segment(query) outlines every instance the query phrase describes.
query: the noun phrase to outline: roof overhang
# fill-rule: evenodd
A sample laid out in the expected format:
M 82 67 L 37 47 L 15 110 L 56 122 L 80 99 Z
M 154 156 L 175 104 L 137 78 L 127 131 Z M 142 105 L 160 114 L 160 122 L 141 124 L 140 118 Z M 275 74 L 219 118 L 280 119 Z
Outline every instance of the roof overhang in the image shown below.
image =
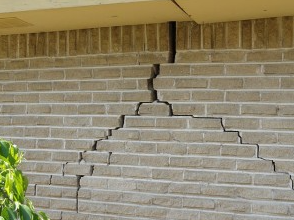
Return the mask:
M 24 1 L 14 0 L 0 0 L 0 34 L 33 33 L 77 29 L 111 26 L 130 25 L 153 23 L 158 23 L 172 21 L 186 21 L 193 20 L 198 23 L 206 23 L 241 20 L 260 18 L 286 16 L 290 16 L 294 15 L 294 0 L 193 0 L 82 0 L 28 0 Z

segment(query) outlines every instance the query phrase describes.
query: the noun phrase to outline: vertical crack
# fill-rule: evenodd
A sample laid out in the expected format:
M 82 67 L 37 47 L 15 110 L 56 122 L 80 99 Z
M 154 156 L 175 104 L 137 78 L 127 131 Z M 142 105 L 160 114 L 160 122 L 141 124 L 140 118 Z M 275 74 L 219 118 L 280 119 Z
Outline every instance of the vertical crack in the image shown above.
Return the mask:
M 83 176 L 81 175 L 77 175 L 77 185 L 76 200 L 76 212 L 78 213 L 79 212 L 78 210 L 79 208 L 78 209 L 79 205 L 79 191 L 81 187 L 80 183 L 81 179 Z
M 168 63 L 175 63 L 176 49 L 176 22 L 174 21 L 172 21 L 168 23 L 169 27 L 169 52 Z M 176 1 L 172 1 L 176 4 L 178 4 L 174 2 Z
M 111 158 L 112 152 L 109 152 L 107 160 L 107 165 L 110 165 L 111 161 L 110 162 Z

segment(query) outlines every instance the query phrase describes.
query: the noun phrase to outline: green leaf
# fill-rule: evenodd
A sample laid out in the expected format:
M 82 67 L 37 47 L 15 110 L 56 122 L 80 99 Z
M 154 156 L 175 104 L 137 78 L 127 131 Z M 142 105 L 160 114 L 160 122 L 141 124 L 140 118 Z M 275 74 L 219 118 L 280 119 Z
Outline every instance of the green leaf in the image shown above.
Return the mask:
M 20 214 L 20 219 L 23 220 L 31 220 L 32 218 L 32 212 L 28 206 L 20 204 L 19 210 Z
M 0 220 L 6 220 L 1 216 L 0 216 Z
M 4 207 L 4 208 L 1 213 L 1 216 L 6 220 L 16 220 L 17 218 L 16 213 L 15 215 L 15 211 L 14 213 L 13 210 L 8 207 Z
M 50 220 L 44 212 L 40 211 L 39 214 L 41 216 L 42 220 Z

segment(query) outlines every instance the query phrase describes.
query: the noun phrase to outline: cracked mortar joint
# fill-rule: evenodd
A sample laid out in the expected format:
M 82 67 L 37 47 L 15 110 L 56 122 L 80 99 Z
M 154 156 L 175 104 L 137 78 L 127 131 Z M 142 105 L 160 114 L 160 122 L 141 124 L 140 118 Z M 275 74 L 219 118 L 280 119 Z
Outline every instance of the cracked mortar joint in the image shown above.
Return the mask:
M 107 161 L 107 165 L 110 165 L 111 164 L 111 160 L 110 162 L 112 153 L 113 152 L 109 152 L 108 154 Z

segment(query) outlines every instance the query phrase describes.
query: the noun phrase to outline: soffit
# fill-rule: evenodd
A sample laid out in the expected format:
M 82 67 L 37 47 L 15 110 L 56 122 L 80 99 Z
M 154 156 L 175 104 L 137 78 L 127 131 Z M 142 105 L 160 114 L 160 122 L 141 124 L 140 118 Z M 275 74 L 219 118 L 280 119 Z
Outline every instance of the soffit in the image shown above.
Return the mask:
M 176 1 L 191 18 L 199 24 L 206 23 L 233 21 L 254 19 L 261 18 L 277 17 L 286 16 L 294 16 L 294 0 L 176 0 Z

